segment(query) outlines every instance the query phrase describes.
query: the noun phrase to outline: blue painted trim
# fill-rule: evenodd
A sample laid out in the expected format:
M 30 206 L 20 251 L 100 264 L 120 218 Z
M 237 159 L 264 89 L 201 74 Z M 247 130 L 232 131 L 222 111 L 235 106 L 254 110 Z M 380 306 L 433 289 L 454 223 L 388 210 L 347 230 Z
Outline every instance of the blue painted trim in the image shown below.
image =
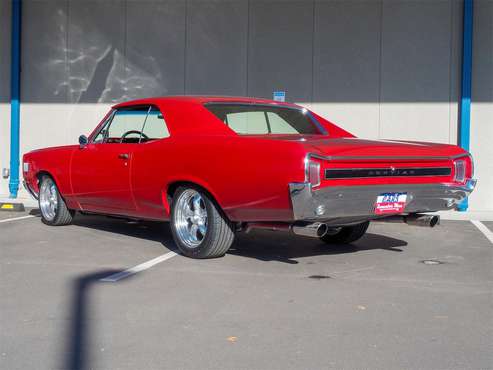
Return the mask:
M 19 169 L 20 165 L 19 161 L 20 153 L 20 69 L 21 29 L 21 14 L 22 0 L 12 0 L 12 18 L 11 41 L 11 130 L 10 153 L 10 174 L 9 189 L 11 198 L 17 198 L 19 186 Z
M 463 43 L 462 66 L 462 79 L 460 105 L 460 134 L 459 143 L 461 147 L 468 151 L 470 150 L 470 120 L 471 98 L 472 63 L 473 22 L 473 0 L 464 0 L 463 15 Z M 466 198 L 458 207 L 458 211 L 466 211 L 468 208 L 468 199 Z

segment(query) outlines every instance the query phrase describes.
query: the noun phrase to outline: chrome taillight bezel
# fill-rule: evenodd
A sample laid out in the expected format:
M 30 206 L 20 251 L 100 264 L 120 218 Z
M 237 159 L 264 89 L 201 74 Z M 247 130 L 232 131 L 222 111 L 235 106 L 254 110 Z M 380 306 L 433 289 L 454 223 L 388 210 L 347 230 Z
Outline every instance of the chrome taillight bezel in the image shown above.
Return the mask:
M 313 157 L 311 154 L 307 154 L 305 158 L 305 182 L 310 183 L 311 187 L 318 187 L 321 183 L 321 165 L 319 161 L 313 159 Z
M 454 161 L 454 181 L 456 182 L 463 183 L 466 179 L 466 170 L 467 164 L 465 159 L 458 159 Z
M 454 176 L 453 181 L 459 183 L 465 183 L 469 179 L 473 178 L 474 174 L 474 162 L 472 157 L 470 153 L 468 153 L 457 157 L 453 160 L 454 172 Z

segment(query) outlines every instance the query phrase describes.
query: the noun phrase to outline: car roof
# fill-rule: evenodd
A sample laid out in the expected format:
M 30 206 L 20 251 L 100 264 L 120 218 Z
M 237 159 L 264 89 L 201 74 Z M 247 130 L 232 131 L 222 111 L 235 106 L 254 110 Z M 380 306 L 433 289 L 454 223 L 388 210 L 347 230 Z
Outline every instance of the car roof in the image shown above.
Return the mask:
M 182 96 L 174 96 L 154 97 L 123 102 L 113 106 L 113 108 L 118 108 L 139 105 L 159 104 L 160 103 L 184 102 L 202 104 L 215 102 L 228 103 L 226 102 L 237 103 L 260 104 L 268 104 L 292 107 L 299 107 L 296 104 L 271 100 L 262 98 L 227 96 L 204 96 L 184 95 Z

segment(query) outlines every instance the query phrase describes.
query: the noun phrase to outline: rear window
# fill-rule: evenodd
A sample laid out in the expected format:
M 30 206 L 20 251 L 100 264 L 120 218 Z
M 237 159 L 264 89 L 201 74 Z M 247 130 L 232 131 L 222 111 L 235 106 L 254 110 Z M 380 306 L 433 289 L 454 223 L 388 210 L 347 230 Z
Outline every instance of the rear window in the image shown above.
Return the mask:
M 300 134 L 309 135 L 321 133 L 306 110 L 285 107 L 265 105 L 247 104 L 239 104 L 209 103 L 204 106 L 218 118 L 234 131 L 239 134 L 245 135 L 264 134 Z

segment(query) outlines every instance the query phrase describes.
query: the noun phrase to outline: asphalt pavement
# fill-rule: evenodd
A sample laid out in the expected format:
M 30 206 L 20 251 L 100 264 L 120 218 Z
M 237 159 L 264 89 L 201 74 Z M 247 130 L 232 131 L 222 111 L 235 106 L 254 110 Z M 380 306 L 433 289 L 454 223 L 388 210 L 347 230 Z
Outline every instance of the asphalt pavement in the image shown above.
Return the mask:
M 168 253 L 175 249 L 167 224 L 132 222 L 99 216 L 77 216 L 75 225 L 51 228 L 42 223 L 34 210 L 23 213 L 0 212 L 0 369 L 421 369 L 493 369 L 493 245 L 475 225 L 467 221 L 444 221 L 434 229 L 413 227 L 403 224 L 372 223 L 366 236 L 351 245 L 327 246 L 319 241 L 278 232 L 260 231 L 239 235 L 226 257 L 210 260 L 195 260 Z M 124 277 L 111 283 L 103 279 L 126 270 Z M 482 223 L 493 232 L 493 222 Z

